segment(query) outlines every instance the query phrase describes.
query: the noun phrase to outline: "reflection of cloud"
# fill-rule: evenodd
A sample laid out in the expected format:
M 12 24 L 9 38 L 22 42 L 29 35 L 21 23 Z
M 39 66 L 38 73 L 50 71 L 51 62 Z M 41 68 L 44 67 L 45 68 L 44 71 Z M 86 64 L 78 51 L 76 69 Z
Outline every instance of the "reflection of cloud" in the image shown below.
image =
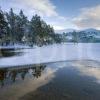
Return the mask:
M 32 79 L 34 78 L 28 78 L 28 75 L 27 78 L 24 78 L 26 79 L 22 81 L 24 82 L 18 82 L 14 84 L 11 84 L 13 85 L 6 87 L 8 88 L 3 90 L 5 91 L 0 90 L 0 95 L 3 99 L 4 100 L 12 100 L 12 98 L 15 100 L 16 100 L 20 97 L 21 97 L 30 92 L 32 92 L 39 88 L 39 87 L 43 86 L 49 82 L 49 81 L 55 77 L 54 73 L 55 73 L 56 70 L 54 70 L 50 68 L 46 68 L 45 72 L 43 74 L 43 71 L 41 77 L 37 78 Z M 9 95 L 9 99 L 8 97 Z
M 80 62 L 78 61 L 76 62 L 72 65 L 76 67 L 74 68 L 77 68 L 81 73 L 81 74 L 89 76 L 96 78 L 97 82 L 100 82 L 100 62 L 99 64 L 94 61 L 82 61 Z
M 97 6 L 89 8 L 86 8 L 82 9 L 80 15 L 75 18 L 74 17 L 74 22 L 78 27 L 83 28 L 95 28 L 100 29 L 100 5 Z

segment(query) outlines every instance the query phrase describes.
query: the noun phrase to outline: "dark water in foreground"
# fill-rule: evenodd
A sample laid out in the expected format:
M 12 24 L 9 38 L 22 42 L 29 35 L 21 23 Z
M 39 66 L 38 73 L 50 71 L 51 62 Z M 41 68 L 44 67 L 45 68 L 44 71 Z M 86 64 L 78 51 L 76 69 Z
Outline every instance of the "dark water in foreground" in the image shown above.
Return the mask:
M 80 61 L 72 61 L 60 62 L 44 64 L 34 65 L 30 65 L 20 66 L 9 68 L 0 69 L 0 81 L 1 85 L 0 92 L 0 100 L 100 100 L 100 62 L 89 60 L 84 60 Z

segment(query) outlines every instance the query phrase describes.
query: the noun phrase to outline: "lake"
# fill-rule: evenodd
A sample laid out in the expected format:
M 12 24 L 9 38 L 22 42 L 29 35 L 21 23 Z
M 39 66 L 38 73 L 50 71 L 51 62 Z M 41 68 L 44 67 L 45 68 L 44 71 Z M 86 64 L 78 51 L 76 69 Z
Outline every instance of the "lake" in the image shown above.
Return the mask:
M 0 100 L 99 100 L 100 96 L 100 52 L 99 54 L 100 49 L 100 45 L 99 43 L 95 44 L 90 43 L 86 44 L 80 44 L 82 43 L 77 44 L 73 44 L 69 43 L 70 44 L 56 44 L 48 46 L 32 48 L 28 49 L 20 49 L 14 52 L 20 52 L 23 54 L 14 55 L 5 57 L 5 56 L 0 58 L 0 82 L 1 86 L 0 91 Z

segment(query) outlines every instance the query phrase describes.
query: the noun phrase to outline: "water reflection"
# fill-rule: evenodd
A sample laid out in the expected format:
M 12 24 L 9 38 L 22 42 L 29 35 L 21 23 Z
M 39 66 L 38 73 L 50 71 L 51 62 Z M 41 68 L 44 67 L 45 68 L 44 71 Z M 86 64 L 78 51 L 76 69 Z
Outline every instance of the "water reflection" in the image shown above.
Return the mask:
M 80 73 L 80 75 L 87 76 L 91 76 L 89 77 L 95 78 L 95 82 L 100 83 L 100 62 L 91 60 L 87 61 L 83 61 L 79 60 L 81 61 L 76 61 L 73 63 L 72 64 Z
M 4 48 L 0 49 L 0 57 L 9 57 L 17 55 L 18 56 L 24 53 L 20 52 L 17 48 L 17 50 L 13 48 L 9 49 L 11 48 L 8 49 L 7 47 L 7 49 Z
M 30 74 L 35 78 L 36 78 L 40 77 L 43 70 L 45 69 L 46 65 L 40 64 L 36 65 L 24 66 L 20 66 L 13 68 L 4 68 L 0 69 L 0 82 L 1 86 L 4 86 L 6 82 L 7 83 L 8 80 L 14 82 L 18 79 L 20 79 L 24 80 L 26 75 L 26 74 Z
M 100 96 L 100 84 L 98 84 L 95 80 L 95 74 L 92 73 L 94 73 L 94 69 L 97 69 L 100 74 L 100 72 L 100 71 L 97 67 L 99 67 L 100 65 L 100 63 L 98 63 L 94 61 L 81 61 L 83 62 L 77 61 L 71 61 L 67 62 L 63 62 L 53 63 L 48 64 L 46 69 L 49 70 L 46 72 L 51 73 L 54 77 L 48 83 L 42 86 L 38 87 L 35 91 L 29 92 L 26 94 L 22 96 L 21 96 L 19 100 L 99 100 Z M 84 71 L 84 72 L 89 73 L 90 77 L 88 75 L 84 73 L 86 75 L 82 75 L 83 72 L 82 71 L 79 71 L 79 69 Z M 77 65 L 79 64 L 83 65 L 82 67 Z M 50 73 L 49 77 L 52 75 Z M 90 75 L 91 72 L 92 75 Z M 100 76 L 100 75 L 99 73 L 98 75 Z M 96 68 L 92 68 L 95 67 L 96 67 Z M 89 66 L 86 66 L 87 65 Z M 99 66 L 96 66 L 97 65 Z
M 5 79 L 7 74 L 7 70 L 5 69 L 0 69 L 0 82 L 2 87 L 4 84 L 4 79 Z
M 0 100 L 12 100 L 13 97 L 13 100 L 99 100 L 100 96 L 100 84 L 96 81 L 97 77 L 99 81 L 100 77 L 100 62 L 90 61 L 85 60 L 87 61 L 73 61 L 59 62 L 43 64 L 26 66 L 22 66 L 5 69 L 0 69 L 0 74 L 1 86 L 5 86 L 5 87 L 0 89 Z M 11 85 L 7 87 L 6 84 L 10 83 L 9 82 L 9 81 L 13 83 Z

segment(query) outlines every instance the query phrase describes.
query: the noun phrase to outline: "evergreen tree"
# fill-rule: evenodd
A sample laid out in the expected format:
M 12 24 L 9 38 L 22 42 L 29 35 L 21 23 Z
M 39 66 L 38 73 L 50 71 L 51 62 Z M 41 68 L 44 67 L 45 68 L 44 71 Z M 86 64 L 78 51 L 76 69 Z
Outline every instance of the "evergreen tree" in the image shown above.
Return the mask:
M 12 7 L 9 12 L 10 13 L 6 13 L 6 18 L 4 18 L 4 15 L 2 11 L 0 11 L 0 35 L 1 37 L 1 33 L 6 36 L 3 36 L 7 39 L 8 39 L 13 43 L 23 43 L 21 42 L 25 43 L 28 42 L 32 44 L 40 45 L 41 46 L 45 44 L 48 44 L 56 42 L 57 43 L 61 43 L 62 39 L 62 36 L 58 34 L 55 34 L 53 27 L 49 26 L 51 25 L 46 24 L 46 22 L 42 20 L 40 16 L 37 15 L 37 14 L 32 17 L 31 21 L 30 22 L 24 14 L 22 10 L 21 9 L 19 14 L 20 15 L 18 15 L 14 13 Z M 7 41 L 5 40 L 4 40 L 5 42 Z M 6 19 L 7 21 L 4 20 Z
M 28 25 L 28 21 L 26 16 L 24 14 L 22 10 L 21 10 L 18 17 L 18 14 L 16 17 L 16 24 L 17 34 L 17 38 L 16 36 L 17 40 L 18 41 L 20 42 L 25 40 L 23 40 L 23 37 L 27 38 Z
M 72 34 L 72 38 L 74 43 L 78 43 L 78 33 L 75 31 L 73 31 Z
M 8 22 L 10 33 L 10 37 L 12 42 L 15 42 L 16 40 L 15 36 L 16 38 L 16 27 L 15 29 L 16 22 L 16 18 L 15 20 L 16 16 L 14 13 L 12 8 L 11 8 L 9 13 L 6 14 Z
M 5 41 L 6 35 L 7 37 L 8 25 L 5 19 L 3 11 L 0 9 L 0 38 L 1 42 Z
M 38 44 L 42 43 L 41 42 L 41 38 L 42 34 L 41 35 L 42 29 L 40 16 L 36 15 L 32 17 L 30 24 L 30 31 L 32 38 L 33 43 Z
M 54 30 L 51 26 L 46 24 L 43 20 L 41 20 L 40 16 L 36 15 L 32 17 L 30 24 L 30 31 L 32 38 L 33 42 L 38 45 L 49 44 L 47 43 L 53 42 L 55 37 Z

